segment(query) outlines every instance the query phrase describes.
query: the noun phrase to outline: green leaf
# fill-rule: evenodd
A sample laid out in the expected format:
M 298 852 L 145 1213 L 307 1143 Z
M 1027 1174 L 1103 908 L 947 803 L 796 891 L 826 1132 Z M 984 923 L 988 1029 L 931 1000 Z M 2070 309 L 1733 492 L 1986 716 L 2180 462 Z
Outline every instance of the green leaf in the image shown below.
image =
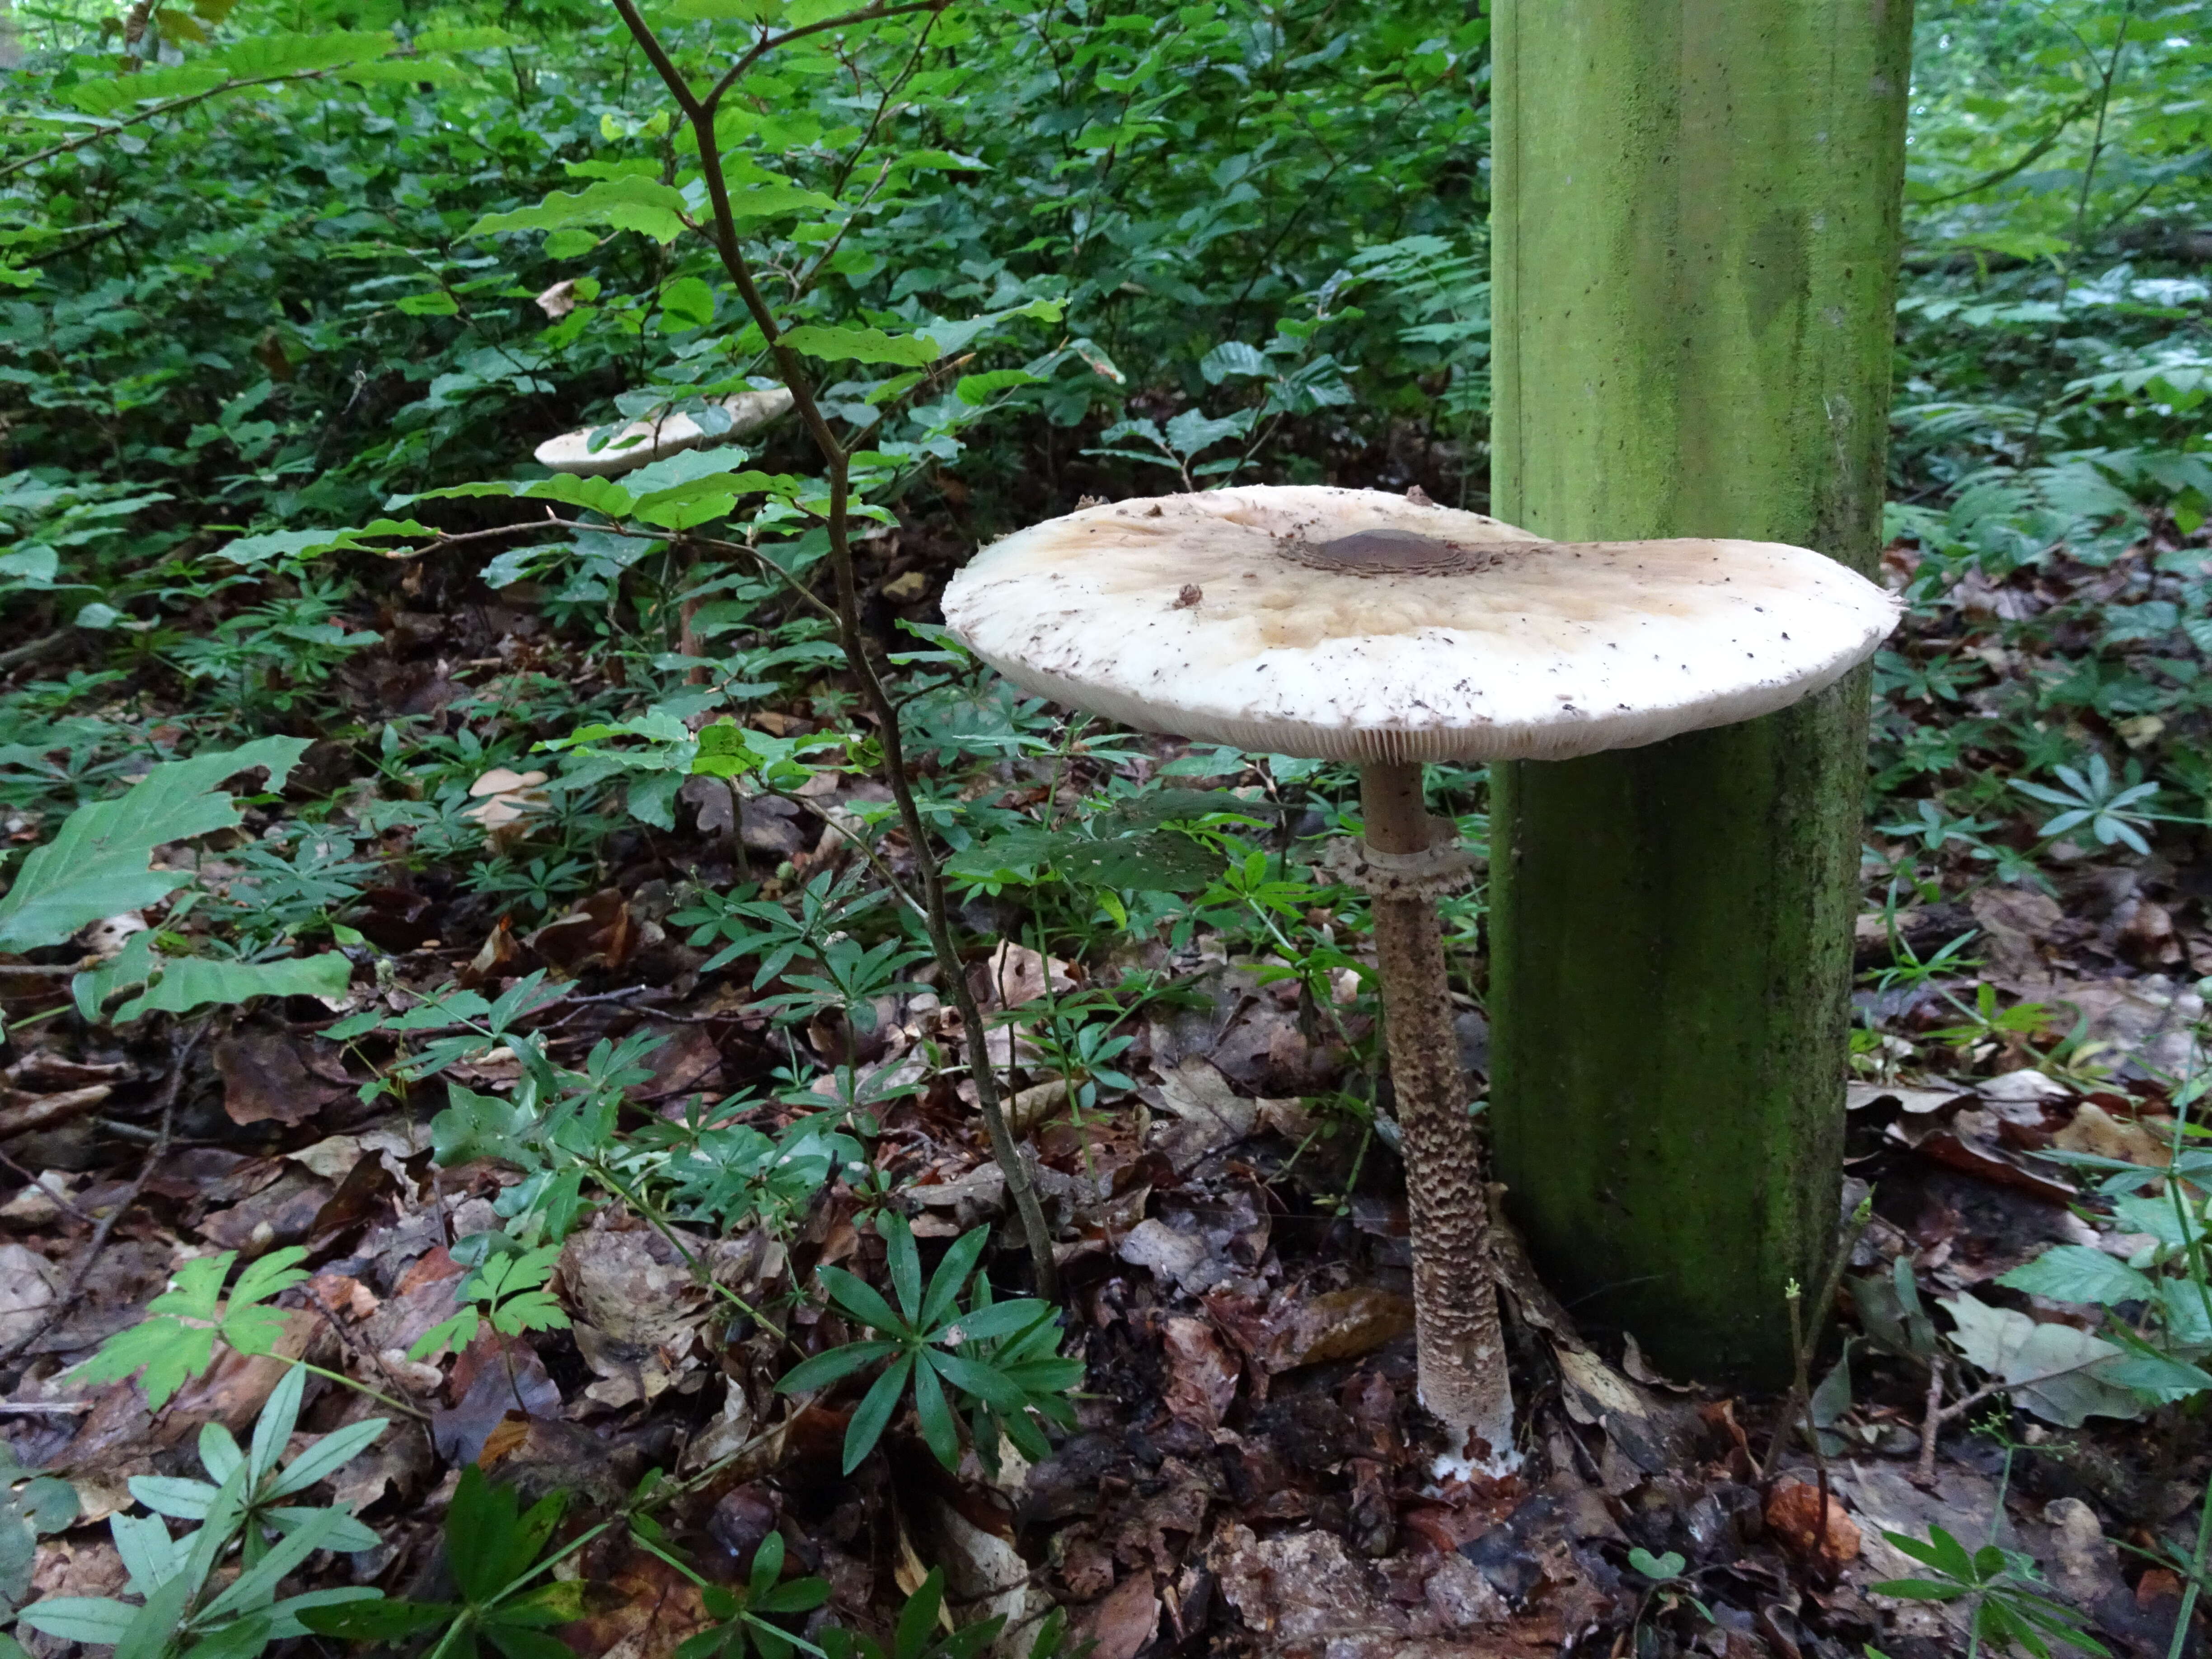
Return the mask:
M 962 376 L 955 384 L 955 394 L 962 403 L 971 407 L 981 407 L 1001 392 L 1025 386 L 1046 384 L 1044 378 L 1023 370 L 1002 369 Z
M 878 1442 L 901 1397 L 915 1364 L 912 1355 L 902 1355 L 874 1382 L 852 1416 L 844 1443 L 842 1472 L 849 1476 Z
M 321 1437 L 287 1465 L 279 1479 L 267 1488 L 265 1496 L 276 1498 L 301 1492 L 337 1471 L 380 1437 L 389 1425 L 388 1419 L 368 1419 L 344 1426 Z
M 733 157 L 725 163 L 730 183 L 730 204 L 732 216 L 739 220 L 763 218 L 803 212 L 825 212 L 838 207 L 836 199 L 822 192 L 803 187 L 760 167 L 731 164 L 737 160 Z
M 185 872 L 149 869 L 155 848 L 238 824 L 238 804 L 216 787 L 240 771 L 265 770 L 270 790 L 281 788 L 310 739 L 276 736 L 242 746 L 156 765 L 124 796 L 77 808 L 52 841 L 27 855 L 0 906 L 0 951 L 15 953 L 62 942 L 92 921 L 154 903 L 191 879 Z
M 933 1568 L 902 1610 L 894 1634 L 894 1651 L 902 1659 L 919 1654 L 926 1646 L 936 1626 L 942 1603 L 944 1584 L 942 1568 Z
M 199 957 L 163 957 L 153 953 L 151 933 L 132 934 L 124 951 L 108 963 L 75 976 L 70 985 L 79 1014 L 90 1023 L 113 994 L 139 984 L 148 988 L 114 1009 L 111 1020 L 118 1026 L 155 1012 L 181 1014 L 208 1006 L 237 1006 L 258 997 L 303 995 L 333 1000 L 344 995 L 353 967 L 341 951 L 252 963 Z
M 908 1325 L 875 1289 L 864 1280 L 842 1268 L 825 1267 L 817 1269 L 818 1277 L 837 1306 L 873 1330 L 896 1335 L 908 1331 Z
M 289 1366 L 267 1399 L 257 1419 L 246 1462 L 249 1486 L 258 1492 L 273 1474 L 295 1426 L 303 1399 L 307 1372 L 300 1365 Z
M 956 1354 L 933 1349 L 927 1353 L 929 1364 L 951 1384 L 1004 1413 L 1018 1413 L 1025 1410 L 1030 1401 L 1027 1392 L 1001 1372 L 987 1364 Z
M 1071 842 L 1054 860 L 1054 867 L 1066 878 L 1109 888 L 1170 892 L 1193 892 L 1210 884 L 1226 865 L 1220 853 L 1188 836 L 1170 831 L 1158 831 L 1109 840 Z
M 952 1324 L 965 1341 L 986 1340 L 1011 1335 L 1049 1322 L 1053 1314 L 1052 1305 L 1036 1298 L 1020 1298 L 978 1307 L 959 1316 Z
M 416 52 L 459 53 L 528 46 L 526 38 L 498 26 L 483 25 L 428 29 L 416 33 L 410 43 Z
M 63 1640 L 111 1646 L 121 1641 L 140 1609 L 110 1597 L 46 1597 L 21 1610 L 18 1621 L 29 1628 Z
M 938 1370 L 948 1357 L 931 1352 L 924 1354 L 914 1374 L 915 1396 L 917 1418 L 925 1442 L 945 1469 L 956 1469 L 958 1461 L 958 1439 L 956 1423 L 938 1378 Z
M 536 1122 L 536 1115 L 527 1107 L 449 1084 L 447 1093 L 449 1105 L 432 1118 L 431 1127 L 434 1160 L 447 1169 L 479 1158 L 494 1158 L 527 1167 L 536 1160 L 526 1137 Z
M 157 1410 L 188 1381 L 212 1364 L 216 1337 L 215 1310 L 221 1286 L 235 1252 L 186 1262 L 178 1273 L 179 1286 L 149 1304 L 149 1318 L 108 1338 L 93 1358 L 76 1369 L 75 1376 L 86 1382 L 118 1381 L 143 1369 L 143 1384 L 150 1404 Z
M 919 1255 L 913 1234 L 904 1217 L 894 1212 L 880 1215 L 877 1230 L 884 1240 L 888 1267 L 900 1310 L 910 1328 L 917 1328 L 921 1307 L 921 1285 Z
M 227 1306 L 217 1311 L 222 1285 L 237 1255 L 234 1251 L 188 1261 L 178 1271 L 176 1286 L 149 1302 L 146 1321 L 109 1337 L 92 1359 L 76 1368 L 73 1375 L 88 1382 L 116 1381 L 143 1369 L 143 1384 L 150 1403 L 157 1411 L 184 1383 L 211 1365 L 217 1335 L 240 1352 L 252 1354 L 271 1352 L 284 1316 L 260 1304 L 307 1276 L 297 1265 L 307 1254 L 300 1246 L 287 1246 L 251 1263 L 241 1274 Z
M 162 1659 L 198 1584 L 194 1576 L 182 1573 L 154 1590 L 137 1610 L 115 1644 L 114 1659 Z
M 898 1350 L 899 1345 L 884 1340 L 844 1344 L 810 1358 L 789 1371 L 775 1385 L 779 1392 L 801 1392 L 825 1387 Z
M 210 60 L 240 77 L 317 71 L 368 61 L 386 55 L 398 43 L 386 32 L 337 30 L 312 33 L 252 34 L 212 56 Z
M 304 1610 L 298 1614 L 299 1621 L 313 1632 L 351 1639 L 391 1641 L 449 1624 L 465 1610 L 458 1604 L 387 1600 L 351 1601 Z
M 486 1620 L 482 1626 L 484 1638 L 507 1659 L 576 1659 L 574 1650 L 558 1639 L 541 1632 L 495 1618 Z
M 307 1521 L 277 1540 L 259 1562 L 244 1571 L 223 1593 L 204 1608 L 199 1617 L 209 1619 L 251 1612 L 271 1601 L 280 1581 L 328 1541 L 332 1534 L 353 1522 L 351 1516 L 338 1509 L 316 1510 Z
M 1656 1557 L 1639 1547 L 1630 1549 L 1627 1559 L 1629 1566 L 1642 1576 L 1661 1583 L 1679 1577 L 1686 1565 L 1685 1557 L 1672 1550 Z
M 684 327 L 700 327 L 713 323 L 715 304 L 714 291 L 707 283 L 696 276 L 683 276 L 670 283 L 659 295 L 659 306 L 665 315 Z
M 2058 1245 L 1998 1278 L 1997 1284 L 2054 1300 L 2108 1306 L 2159 1299 L 2158 1287 L 2148 1276 L 2100 1249 L 2084 1245 Z
M 471 239 L 517 230 L 557 230 L 571 227 L 598 226 L 634 230 L 665 245 L 684 232 L 687 204 L 681 191 L 652 179 L 632 175 L 595 181 L 580 192 L 553 191 L 535 207 L 483 216 L 465 234 Z
M 957 1299 L 972 1275 L 988 1238 L 988 1228 L 977 1227 L 963 1235 L 949 1248 L 931 1279 L 928 1291 L 915 1322 L 918 1329 L 933 1334 L 955 1310 Z
M 1867 1586 L 1872 1592 L 1901 1599 L 1942 1601 L 1954 1600 L 1970 1592 L 1970 1586 L 1921 1579 L 1901 1579 L 1879 1582 Z
M 809 324 L 789 329 L 782 335 L 782 343 L 806 355 L 830 360 L 854 360 L 866 363 L 891 363 L 919 368 L 929 366 L 940 355 L 933 340 L 927 334 L 894 336 L 872 327 L 860 328 Z

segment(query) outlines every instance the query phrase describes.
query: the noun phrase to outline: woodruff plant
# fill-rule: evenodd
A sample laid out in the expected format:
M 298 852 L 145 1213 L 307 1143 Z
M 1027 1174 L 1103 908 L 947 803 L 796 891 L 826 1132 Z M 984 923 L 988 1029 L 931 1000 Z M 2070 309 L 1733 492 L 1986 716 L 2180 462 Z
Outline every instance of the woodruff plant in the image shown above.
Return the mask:
M 383 1592 L 368 1586 L 348 1586 L 279 1596 L 280 1583 L 318 1550 L 357 1551 L 376 1547 L 378 1536 L 342 1507 L 309 1507 L 292 1501 L 362 1453 L 389 1425 L 382 1418 L 358 1422 L 326 1434 L 289 1462 L 283 1462 L 302 1401 L 307 1368 L 294 1364 L 262 1408 L 250 1447 L 242 1449 L 219 1423 L 204 1425 L 198 1447 L 207 1480 L 134 1476 L 128 1486 L 149 1516 L 114 1515 L 109 1528 L 137 1603 L 114 1597 L 46 1597 L 24 1608 L 18 1617 L 25 1626 L 64 1640 L 114 1646 L 118 1653 L 161 1659 L 191 1652 L 250 1659 L 275 1642 L 307 1634 L 311 1611 L 380 1601 Z M 174 1536 L 163 1516 L 199 1522 L 196 1529 Z M 237 1572 L 226 1584 L 219 1576 L 235 1552 Z

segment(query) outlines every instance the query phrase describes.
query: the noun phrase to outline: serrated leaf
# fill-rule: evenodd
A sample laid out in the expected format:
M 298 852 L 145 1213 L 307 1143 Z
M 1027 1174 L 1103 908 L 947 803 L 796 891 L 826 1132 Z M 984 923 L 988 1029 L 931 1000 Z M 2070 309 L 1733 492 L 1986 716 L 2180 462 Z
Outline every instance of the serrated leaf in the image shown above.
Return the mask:
M 537 1121 L 530 1109 L 455 1085 L 448 1085 L 449 1105 L 433 1118 L 431 1127 L 434 1157 L 440 1166 L 450 1168 L 474 1158 L 488 1157 L 526 1164 L 532 1158 L 525 1136 Z
M 190 880 L 185 872 L 149 870 L 155 848 L 236 825 L 240 808 L 216 786 L 240 771 L 266 770 L 270 790 L 280 788 L 310 741 L 304 738 L 276 736 L 240 747 L 157 764 L 124 796 L 78 808 L 52 840 L 27 855 L 0 906 L 0 952 L 20 952 L 63 941 L 92 921 L 153 903 Z
M 1225 859 L 1218 851 L 1188 837 L 1169 831 L 1158 831 L 1110 839 L 1073 842 L 1054 860 L 1054 867 L 1067 878 L 1109 888 L 1187 893 L 1205 887 L 1225 868 Z
M 250 35 L 214 55 L 211 61 L 239 77 L 258 77 L 326 70 L 379 58 L 394 49 L 398 42 L 386 32 L 337 30 L 318 33 L 288 33 Z
M 416 51 L 424 52 L 463 52 L 528 46 L 528 40 L 501 27 L 485 25 L 427 29 L 415 35 L 410 43 Z
M 341 951 L 252 963 L 204 957 L 162 957 L 152 952 L 150 932 L 134 934 L 121 954 L 100 968 L 75 975 L 70 987 L 79 1013 L 88 1022 L 98 1019 L 100 1008 L 117 993 L 141 984 L 148 988 L 115 1008 L 111 1018 L 118 1026 L 155 1012 L 181 1014 L 210 1006 L 237 1006 L 260 997 L 303 995 L 333 1000 L 344 995 L 353 967 Z
M 2101 1250 L 2083 1245 L 2058 1245 L 1998 1278 L 1998 1285 L 2058 1301 L 2107 1306 L 2158 1299 L 2158 1287 L 2148 1276 Z
M 580 192 L 553 191 L 535 207 L 483 216 L 465 234 L 473 238 L 519 230 L 556 230 L 570 227 L 597 226 L 633 230 L 665 245 L 683 233 L 687 204 L 682 192 L 655 179 L 633 175 L 595 181 Z
M 1265 355 L 1257 348 L 1241 341 L 1225 341 L 1215 346 L 1200 361 L 1200 370 L 1208 385 L 1217 385 L 1231 374 L 1248 377 L 1268 375 L 1272 369 Z
M 935 341 L 927 334 L 891 335 L 880 329 L 807 324 L 786 331 L 781 340 L 796 350 L 825 360 L 896 364 L 920 368 L 935 362 L 940 353 Z

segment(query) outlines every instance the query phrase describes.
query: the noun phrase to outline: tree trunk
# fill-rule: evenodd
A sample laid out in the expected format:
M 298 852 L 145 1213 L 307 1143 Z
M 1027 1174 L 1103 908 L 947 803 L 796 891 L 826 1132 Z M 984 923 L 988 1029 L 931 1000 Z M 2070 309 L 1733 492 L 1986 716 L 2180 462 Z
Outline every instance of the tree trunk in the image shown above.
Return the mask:
M 1536 532 L 1564 540 L 1711 535 L 1796 543 L 1871 573 L 1879 546 L 1911 25 L 1911 0 L 1500 0 L 1494 45 L 1494 512 Z M 1863 672 L 1782 714 L 1611 756 L 1498 768 L 1492 839 L 1492 1106 L 1498 1174 L 1538 1267 L 1581 1320 L 1631 1330 L 1658 1364 L 1684 1373 L 1787 1381 L 1786 1281 L 1815 1282 L 1836 1228 L 1868 685 Z

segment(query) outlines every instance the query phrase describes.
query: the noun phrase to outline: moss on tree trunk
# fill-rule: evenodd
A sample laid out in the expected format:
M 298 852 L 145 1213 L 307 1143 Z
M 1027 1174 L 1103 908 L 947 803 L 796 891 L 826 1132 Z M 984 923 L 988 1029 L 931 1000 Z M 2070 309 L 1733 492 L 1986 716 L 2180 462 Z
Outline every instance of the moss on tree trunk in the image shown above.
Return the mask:
M 1540 534 L 1570 539 L 1712 535 L 1798 543 L 1870 573 L 1878 551 L 1911 21 L 1910 0 L 1501 0 L 1494 45 L 1495 512 Z M 1658 1364 L 1686 1373 L 1787 1377 L 1786 1280 L 1812 1280 L 1834 1234 L 1840 1164 L 1850 927 L 1863 780 L 1866 681 L 1862 674 L 1783 714 L 1613 756 L 1501 768 L 1493 836 L 1493 1119 L 1498 1176 L 1539 1269 L 1583 1321 L 1629 1328 Z

